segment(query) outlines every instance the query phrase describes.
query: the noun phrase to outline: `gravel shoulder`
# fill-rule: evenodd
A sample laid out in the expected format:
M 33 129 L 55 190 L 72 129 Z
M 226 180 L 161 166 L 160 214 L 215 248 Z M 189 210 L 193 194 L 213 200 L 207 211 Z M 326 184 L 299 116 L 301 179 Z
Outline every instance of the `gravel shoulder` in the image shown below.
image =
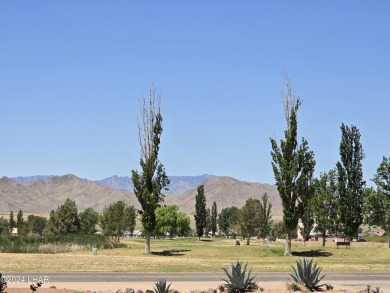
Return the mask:
M 144 291 L 147 289 L 153 289 L 153 283 L 149 282 L 86 282 L 58 282 L 47 284 L 47 286 L 55 286 L 57 289 L 41 288 L 37 289 L 37 293 L 58 293 L 91 292 L 117 292 L 120 288 L 123 292 L 127 288 L 133 288 L 135 291 L 139 289 Z M 186 282 L 174 282 L 171 287 L 176 290 L 184 293 L 196 290 L 205 291 L 210 288 L 216 288 L 219 284 L 215 282 L 184 281 Z M 351 293 L 366 290 L 367 285 L 365 280 L 348 284 L 342 281 L 332 282 L 334 290 L 328 292 L 337 293 Z M 259 285 L 264 288 L 263 292 L 274 293 L 283 293 L 288 292 L 286 289 L 286 284 L 283 282 L 263 282 Z M 13 284 L 7 288 L 7 293 L 26 293 L 31 291 L 26 284 Z M 372 284 L 372 287 L 379 286 L 381 287 L 381 292 L 390 292 L 390 280 L 382 284 Z

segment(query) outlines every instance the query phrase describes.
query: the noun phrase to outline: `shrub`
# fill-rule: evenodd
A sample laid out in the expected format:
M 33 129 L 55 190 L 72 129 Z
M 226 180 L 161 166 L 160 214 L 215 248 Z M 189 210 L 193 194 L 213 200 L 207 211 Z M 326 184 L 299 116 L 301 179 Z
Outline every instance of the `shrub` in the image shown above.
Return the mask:
M 102 248 L 110 248 L 112 247 L 108 241 L 108 238 L 102 235 L 73 235 L 39 236 L 6 235 L 0 236 L 0 253 L 47 253 L 45 254 L 60 253 L 74 251 L 89 250 L 93 247 Z

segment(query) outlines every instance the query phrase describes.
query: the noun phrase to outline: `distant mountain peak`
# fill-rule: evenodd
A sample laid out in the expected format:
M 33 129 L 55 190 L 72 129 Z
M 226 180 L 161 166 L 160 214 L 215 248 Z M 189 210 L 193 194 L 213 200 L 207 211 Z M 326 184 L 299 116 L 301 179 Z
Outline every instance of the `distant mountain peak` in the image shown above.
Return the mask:
M 67 175 L 58 176 L 52 177 L 54 178 L 49 178 L 49 180 L 52 180 L 56 182 L 61 182 L 78 181 L 83 181 L 82 179 L 72 174 L 65 174 Z

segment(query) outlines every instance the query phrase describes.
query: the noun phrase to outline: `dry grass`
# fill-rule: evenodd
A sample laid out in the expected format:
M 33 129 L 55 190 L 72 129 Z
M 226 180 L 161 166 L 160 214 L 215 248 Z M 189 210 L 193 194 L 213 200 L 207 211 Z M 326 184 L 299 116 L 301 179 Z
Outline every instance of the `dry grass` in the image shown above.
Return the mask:
M 152 240 L 152 255 L 143 255 L 144 245 L 144 239 L 127 239 L 123 241 L 128 244 L 129 248 L 99 250 L 97 256 L 93 256 L 91 252 L 73 252 L 50 255 L 30 254 L 0 254 L 0 262 L 2 266 L 2 272 L 17 272 L 28 271 L 41 272 L 82 271 L 86 272 L 90 271 L 113 272 L 117 271 L 138 272 L 220 272 L 222 268 L 237 260 L 248 262 L 253 271 L 258 272 L 272 271 L 277 272 L 290 272 L 290 266 L 298 259 L 304 257 L 314 257 L 323 268 L 323 272 L 357 272 L 368 271 L 375 272 L 390 271 L 390 250 L 385 243 L 353 243 L 350 249 L 336 248 L 334 243 L 327 243 L 328 247 L 323 248 L 317 243 L 309 243 L 305 248 L 298 242 L 293 244 L 294 257 L 283 257 L 284 244 L 263 245 L 262 241 L 252 239 L 250 247 L 243 244 L 239 247 L 234 246 L 234 239 L 209 239 L 202 241 L 192 238 L 186 239 L 164 240 Z

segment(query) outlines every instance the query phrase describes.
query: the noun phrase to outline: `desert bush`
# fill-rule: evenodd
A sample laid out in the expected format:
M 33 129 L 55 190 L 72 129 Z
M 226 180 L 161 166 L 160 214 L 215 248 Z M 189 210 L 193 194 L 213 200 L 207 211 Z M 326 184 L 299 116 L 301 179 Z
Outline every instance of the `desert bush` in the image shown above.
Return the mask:
M 72 235 L 32 236 L 9 235 L 0 236 L 0 253 L 44 253 L 49 254 L 76 251 L 89 250 L 93 247 L 102 248 L 111 248 L 113 247 L 109 242 L 108 238 L 102 235 Z

